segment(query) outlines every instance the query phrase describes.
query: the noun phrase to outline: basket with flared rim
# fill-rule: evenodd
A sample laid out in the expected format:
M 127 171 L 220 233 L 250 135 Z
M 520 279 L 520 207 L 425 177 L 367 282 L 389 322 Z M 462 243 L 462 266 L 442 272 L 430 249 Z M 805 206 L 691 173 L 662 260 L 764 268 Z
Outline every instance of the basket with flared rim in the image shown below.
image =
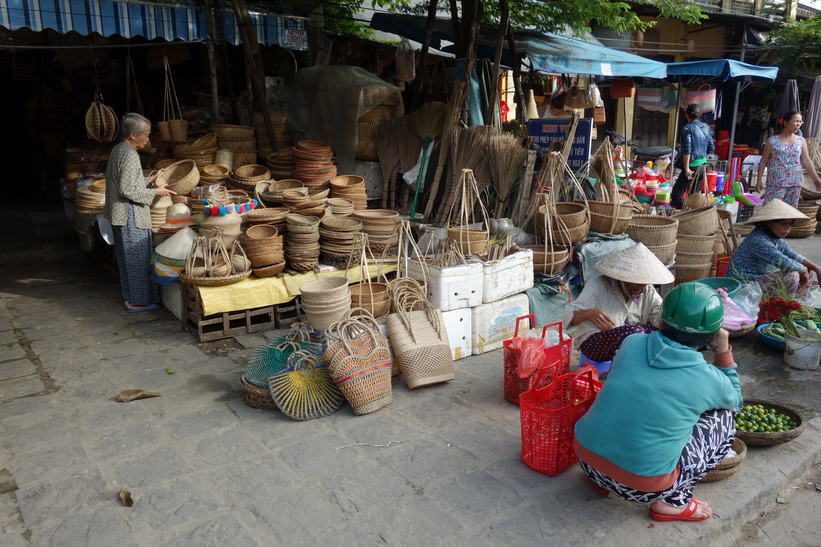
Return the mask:
M 283 272 L 285 268 L 286 263 L 287 262 L 283 261 L 279 263 L 267 266 L 260 268 L 252 268 L 253 273 L 258 277 L 271 277 L 278 274 Z
M 703 253 L 712 252 L 715 240 L 715 235 L 700 235 L 678 234 L 677 237 L 677 241 L 676 252 L 693 253 Z
M 193 160 L 188 159 L 179 161 L 164 169 L 157 177 L 155 182 L 157 186 L 166 186 L 178 194 L 184 195 L 189 193 L 199 182 L 200 177 L 199 170 Z
M 676 266 L 687 266 L 702 265 L 712 262 L 714 254 L 712 250 L 705 252 L 695 253 L 676 251 Z
M 615 203 L 611 202 L 589 201 L 587 202 L 590 212 L 591 221 L 590 230 L 599 233 L 617 235 L 625 233 L 633 215 L 632 201 L 623 200 Z
M 678 234 L 691 235 L 707 235 L 714 234 L 718 228 L 718 216 L 714 205 L 678 212 L 672 216 L 679 221 Z
M 808 221 L 798 221 L 794 224 L 787 236 L 789 238 L 797 238 L 810 237 L 816 232 L 817 222 L 814 218 Z
M 634 215 L 627 227 L 627 233 L 630 238 L 637 242 L 643 243 L 648 247 L 666 246 L 675 241 L 678 231 L 678 220 L 674 218 L 660 215 Z
M 330 178 L 330 186 L 334 189 L 341 190 L 359 188 L 364 188 L 365 184 L 364 178 L 356 175 L 341 175 Z
M 271 239 L 279 236 L 279 231 L 275 226 L 268 224 L 258 224 L 248 228 L 246 231 L 246 235 L 249 239 L 258 240 L 271 240 Z
M 269 169 L 265 166 L 258 164 L 248 164 L 234 169 L 232 176 L 236 179 L 245 182 L 256 182 L 262 180 L 268 180 L 270 175 Z
M 296 150 L 312 151 L 319 152 L 330 151 L 331 149 L 330 145 L 322 141 L 308 140 L 297 141 Z
M 531 245 L 522 247 L 524 249 L 531 249 L 533 253 L 533 267 L 534 271 L 543 273 L 549 275 L 553 275 L 562 271 L 567 265 L 570 259 L 570 247 L 566 247 L 543 245 Z
M 817 201 L 813 200 L 802 200 L 798 202 L 797 207 L 798 211 L 806 215 L 811 219 L 815 219 L 818 213 L 819 205 Z
M 554 228 L 559 228 L 558 219 L 561 219 L 565 227 L 569 230 L 589 223 L 589 212 L 586 204 L 579 202 L 557 202 L 555 205 L 555 213 L 553 223 Z M 545 206 L 539 207 L 539 213 L 536 220 L 538 224 L 545 213 Z
M 205 135 L 195 140 L 188 148 L 189 152 L 195 152 L 205 150 L 212 149 L 216 150 L 217 140 L 217 134 L 212 132 Z
M 321 227 L 328 231 L 345 232 L 357 232 L 362 231 L 363 224 L 359 219 L 348 217 L 329 217 L 321 220 L 320 223 Z
M 692 281 L 696 281 L 710 276 L 710 272 L 713 264 L 709 262 L 705 264 L 693 265 L 676 265 L 675 272 L 675 283 L 678 284 Z
M 320 220 L 319 218 L 312 216 L 306 216 L 293 213 L 286 214 L 286 222 L 290 230 L 297 228 L 313 227 L 314 229 L 318 228 Z

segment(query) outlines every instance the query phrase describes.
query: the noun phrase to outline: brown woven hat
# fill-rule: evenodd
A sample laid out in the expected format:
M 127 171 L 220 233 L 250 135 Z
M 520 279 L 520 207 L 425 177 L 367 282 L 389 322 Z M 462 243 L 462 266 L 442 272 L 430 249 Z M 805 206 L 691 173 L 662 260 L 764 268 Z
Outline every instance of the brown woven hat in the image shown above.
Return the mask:
M 673 282 L 675 277 L 655 255 L 642 243 L 637 244 L 621 250 L 598 262 L 595 267 L 601 274 L 611 278 L 630 283 L 643 284 L 667 284 Z
M 756 207 L 751 217 L 741 224 L 753 224 L 759 222 L 774 220 L 784 220 L 788 219 L 805 220 L 810 219 L 795 208 L 777 198 L 776 198 L 761 206 Z

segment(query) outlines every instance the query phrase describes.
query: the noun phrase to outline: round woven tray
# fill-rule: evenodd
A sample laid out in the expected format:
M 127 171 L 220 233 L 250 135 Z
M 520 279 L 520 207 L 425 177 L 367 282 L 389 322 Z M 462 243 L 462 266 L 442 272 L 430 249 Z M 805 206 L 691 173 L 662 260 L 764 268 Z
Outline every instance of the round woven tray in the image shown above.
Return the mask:
M 748 446 L 772 446 L 790 441 L 799 436 L 805 428 L 805 421 L 803 415 L 798 411 L 792 408 L 770 401 L 754 399 L 744 399 L 744 405 L 761 405 L 767 408 L 775 409 L 778 413 L 786 415 L 798 424 L 795 429 L 783 432 L 761 433 L 737 431 L 737 438 L 741 439 Z
M 606 234 L 617 235 L 625 233 L 633 214 L 632 206 L 632 202 L 624 200 L 618 203 L 609 202 L 589 201 L 587 202 L 590 212 L 590 231 Z
M 789 238 L 802 238 L 809 237 L 815 234 L 817 225 L 817 220 L 813 220 L 809 222 L 805 221 L 800 224 L 797 222 L 791 229 L 787 236 Z
M 200 277 L 185 275 L 187 274 L 181 272 L 179 276 L 182 281 L 190 285 L 207 286 L 223 286 L 232 284 L 240 281 L 251 275 L 251 269 L 248 269 L 247 271 L 223 277 Z
M 731 448 L 736 452 L 736 456 L 724 458 L 718 465 L 709 471 L 700 482 L 713 482 L 724 479 L 732 475 L 739 470 L 747 453 L 747 448 L 745 443 L 740 439 L 736 438 Z
M 254 385 L 248 382 L 243 375 L 240 378 L 240 384 L 243 389 L 243 402 L 247 405 L 252 408 L 264 410 L 278 410 L 277 406 L 274 402 L 268 389 Z

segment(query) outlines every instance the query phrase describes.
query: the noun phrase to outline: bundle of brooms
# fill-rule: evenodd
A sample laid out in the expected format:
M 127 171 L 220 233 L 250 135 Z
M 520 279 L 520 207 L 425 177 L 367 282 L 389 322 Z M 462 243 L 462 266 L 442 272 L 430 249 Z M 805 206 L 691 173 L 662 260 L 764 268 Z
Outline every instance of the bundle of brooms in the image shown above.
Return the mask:
M 487 157 L 487 147 L 492 137 L 496 135 L 496 130 L 491 126 L 475 126 L 471 127 L 461 127 L 456 130 L 450 142 L 450 166 L 451 178 L 450 183 L 446 186 L 443 199 L 439 201 L 439 210 L 434 222 L 439 225 L 445 223 L 449 211 L 461 206 L 460 178 L 463 169 L 469 169 L 473 171 L 480 195 L 490 180 L 490 168 Z
M 519 189 L 522 175 L 525 169 L 528 147 L 523 144 L 521 139 L 510 133 L 505 133 L 498 135 L 494 135 L 489 139 L 487 147 L 487 158 L 491 174 L 491 180 L 497 199 L 493 217 L 498 218 L 506 215 L 510 208 L 508 199 L 514 191 Z

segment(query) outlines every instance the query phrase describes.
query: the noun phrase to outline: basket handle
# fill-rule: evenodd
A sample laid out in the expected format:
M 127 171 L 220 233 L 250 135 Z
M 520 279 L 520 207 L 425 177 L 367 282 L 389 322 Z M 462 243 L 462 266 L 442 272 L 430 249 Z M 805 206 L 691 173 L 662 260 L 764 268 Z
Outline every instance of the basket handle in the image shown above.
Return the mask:
M 541 336 L 542 340 L 544 340 L 546 333 L 549 329 L 553 327 L 558 326 L 559 336 L 559 343 L 564 342 L 563 327 L 563 322 L 559 321 L 551 324 L 545 325 L 543 328 Z
M 530 326 L 535 325 L 535 318 L 534 314 L 526 314 L 528 315 L 521 316 L 516 319 L 514 334 L 513 338 L 519 337 L 519 332 L 520 322 L 525 319 L 529 319 Z M 544 338 L 544 331 L 542 336 Z M 545 329 L 548 327 L 546 325 Z

